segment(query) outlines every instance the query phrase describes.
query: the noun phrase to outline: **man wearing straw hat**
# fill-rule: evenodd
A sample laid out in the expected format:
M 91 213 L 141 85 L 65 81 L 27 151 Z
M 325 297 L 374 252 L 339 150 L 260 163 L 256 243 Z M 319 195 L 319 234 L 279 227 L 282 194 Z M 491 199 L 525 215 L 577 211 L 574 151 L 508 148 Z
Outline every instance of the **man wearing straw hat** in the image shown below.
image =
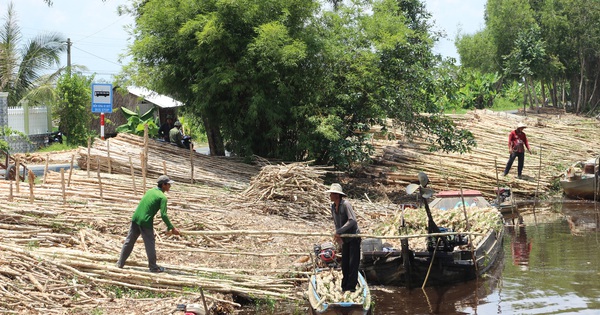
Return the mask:
M 155 239 L 153 221 L 155 215 L 160 209 L 160 214 L 168 229 L 172 234 L 179 235 L 179 230 L 172 225 L 167 215 L 167 198 L 164 193 L 169 191 L 171 186 L 175 182 L 166 175 L 160 175 L 157 180 L 157 186 L 147 191 L 142 198 L 132 217 L 131 222 L 130 229 L 123 245 L 120 257 L 117 263 L 117 267 L 122 268 L 131 253 L 138 238 L 141 234 L 143 240 L 148 260 L 148 267 L 151 272 L 163 272 L 164 268 L 157 265 L 156 260 Z
M 351 203 L 342 198 L 347 195 L 343 192 L 340 184 L 334 183 L 327 192 L 330 193 L 330 200 L 333 202 L 331 206 L 331 211 L 335 227 L 335 241 L 342 244 L 342 291 L 349 291 L 354 292 L 358 283 L 358 276 L 360 260 L 360 249 L 361 241 L 360 237 L 341 237 L 342 234 L 360 234 L 360 232 L 354 212 Z
M 524 164 L 525 147 L 530 155 L 531 153 L 530 148 L 527 139 L 526 135 L 523 131 L 526 127 L 526 125 L 522 123 L 519 123 L 516 129 L 512 131 L 509 135 L 508 145 L 509 149 L 510 156 L 505 168 L 504 173 L 505 177 L 509 172 L 516 157 L 518 160 L 518 178 L 520 179 L 522 176 L 522 172 Z

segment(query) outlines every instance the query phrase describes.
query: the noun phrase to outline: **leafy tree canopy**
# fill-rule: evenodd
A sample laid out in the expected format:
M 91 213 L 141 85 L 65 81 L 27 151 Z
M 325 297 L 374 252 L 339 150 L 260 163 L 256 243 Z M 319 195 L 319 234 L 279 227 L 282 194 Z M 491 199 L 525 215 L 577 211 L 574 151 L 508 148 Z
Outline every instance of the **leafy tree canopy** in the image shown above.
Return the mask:
M 202 118 L 212 152 L 219 152 L 219 142 L 225 143 L 230 151 L 241 156 L 257 155 L 292 160 L 313 160 L 349 168 L 356 162 L 368 161 L 370 150 L 367 144 L 371 128 L 376 125 L 386 126 L 391 120 L 402 125 L 408 134 L 425 132 L 431 135 L 432 148 L 465 152 L 473 143 L 471 133 L 456 129 L 452 122 L 440 115 L 439 88 L 434 68 L 442 61 L 431 52 L 436 38 L 430 34 L 429 16 L 420 0 L 395 1 L 391 0 L 336 2 L 333 9 L 315 0 L 146 0 L 136 1 L 127 11 L 136 18 L 135 41 L 130 50 L 135 62 L 126 70 L 136 84 L 148 86 L 161 93 L 170 95 L 185 102 L 187 111 Z

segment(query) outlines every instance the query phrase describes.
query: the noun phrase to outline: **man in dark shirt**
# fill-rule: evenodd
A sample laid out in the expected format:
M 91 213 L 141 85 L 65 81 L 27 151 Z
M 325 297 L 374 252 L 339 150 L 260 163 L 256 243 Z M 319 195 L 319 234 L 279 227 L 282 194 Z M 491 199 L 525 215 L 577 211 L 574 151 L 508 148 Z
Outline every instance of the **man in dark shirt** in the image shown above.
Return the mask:
M 147 191 L 140 201 L 132 217 L 130 229 L 123 245 L 120 257 L 117 263 L 117 267 L 122 268 L 133 250 L 136 241 L 141 234 L 148 259 L 148 267 L 151 272 L 161 272 L 165 269 L 157 265 L 156 261 L 155 238 L 153 224 L 153 219 L 160 209 L 160 214 L 168 229 L 172 234 L 179 235 L 179 230 L 172 225 L 167 215 L 167 198 L 164 193 L 169 191 L 172 183 L 175 183 L 166 175 L 161 175 L 157 180 L 157 186 Z
M 169 142 L 170 142 L 170 137 L 169 133 L 172 128 L 174 127 L 173 123 L 173 119 L 170 115 L 166 117 L 166 122 L 162 124 L 160 128 L 159 129 L 159 135 L 164 141 Z
M 360 234 L 360 232 L 354 212 L 351 203 L 342 198 L 347 195 L 343 192 L 340 184 L 334 183 L 327 192 L 330 193 L 330 200 L 333 202 L 331 206 L 331 212 L 335 227 L 335 241 L 342 244 L 342 291 L 350 291 L 354 292 L 358 283 L 358 276 L 360 260 L 360 253 L 361 237 L 341 237 L 342 234 Z

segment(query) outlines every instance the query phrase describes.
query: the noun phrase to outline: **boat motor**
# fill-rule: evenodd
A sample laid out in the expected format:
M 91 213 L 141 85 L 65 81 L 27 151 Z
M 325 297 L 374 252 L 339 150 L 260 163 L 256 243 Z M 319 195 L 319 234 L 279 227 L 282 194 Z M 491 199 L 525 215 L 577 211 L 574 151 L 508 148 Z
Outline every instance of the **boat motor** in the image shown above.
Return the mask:
M 501 204 L 507 200 L 511 195 L 511 189 L 507 187 L 502 187 L 498 188 L 495 188 L 495 191 L 498 197 L 498 204 Z
M 319 244 L 314 244 L 313 250 L 315 254 L 318 259 L 316 264 L 324 267 L 338 267 L 338 260 L 336 256 L 336 252 L 334 244 L 330 242 Z
M 455 234 L 453 235 L 441 236 L 438 238 L 445 240 L 445 242 L 443 241 L 437 242 L 437 237 L 428 237 L 427 244 L 427 248 L 430 253 L 436 250 L 436 244 L 437 246 L 437 251 L 453 252 L 455 246 L 468 245 L 468 236 L 461 234 Z M 453 232 L 453 230 L 448 228 L 443 227 L 439 227 L 439 232 L 442 233 Z

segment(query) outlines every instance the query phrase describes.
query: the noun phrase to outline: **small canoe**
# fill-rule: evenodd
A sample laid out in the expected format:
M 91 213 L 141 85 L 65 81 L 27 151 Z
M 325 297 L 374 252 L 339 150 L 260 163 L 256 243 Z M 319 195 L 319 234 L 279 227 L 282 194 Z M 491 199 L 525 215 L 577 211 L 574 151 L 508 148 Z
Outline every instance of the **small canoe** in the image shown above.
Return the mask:
M 349 301 L 331 301 L 331 295 L 327 294 L 318 294 L 324 290 L 316 289 L 320 286 L 328 285 L 329 290 L 338 290 L 341 295 L 341 287 L 334 282 L 325 284 L 320 281 L 319 275 L 316 274 L 311 276 L 307 291 L 308 299 L 310 304 L 311 314 L 316 315 L 364 315 L 371 314 L 371 294 L 365 279 L 359 272 L 359 280 L 358 291 L 351 294 L 354 298 Z M 326 273 L 331 270 L 317 270 L 317 273 Z M 349 294 L 347 292 L 345 296 Z

